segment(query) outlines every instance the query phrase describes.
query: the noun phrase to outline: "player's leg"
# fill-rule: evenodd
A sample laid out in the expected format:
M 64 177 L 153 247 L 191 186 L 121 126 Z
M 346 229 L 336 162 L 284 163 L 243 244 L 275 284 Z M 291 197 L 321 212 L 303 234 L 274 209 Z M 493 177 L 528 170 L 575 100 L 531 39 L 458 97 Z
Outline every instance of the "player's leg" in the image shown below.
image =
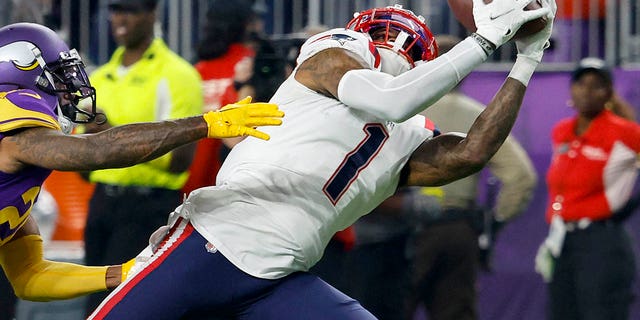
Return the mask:
M 233 277 L 229 276 L 230 272 L 239 272 L 220 254 L 214 254 L 206 250 L 207 241 L 199 234 L 193 228 L 188 222 L 183 220 L 178 222 L 171 230 L 156 253 L 147 261 L 142 269 L 113 291 L 93 313 L 89 319 L 179 319 L 190 310 L 206 307 L 215 308 L 219 306 L 227 305 L 235 294 L 224 290 L 232 287 Z
M 305 319 L 310 320 L 319 319 L 364 320 L 376 318 L 356 301 L 331 286 L 316 276 L 305 272 L 298 272 L 283 278 L 275 288 L 249 307 L 245 311 L 239 318 L 243 320 L 266 320 L 271 319 L 284 320 Z

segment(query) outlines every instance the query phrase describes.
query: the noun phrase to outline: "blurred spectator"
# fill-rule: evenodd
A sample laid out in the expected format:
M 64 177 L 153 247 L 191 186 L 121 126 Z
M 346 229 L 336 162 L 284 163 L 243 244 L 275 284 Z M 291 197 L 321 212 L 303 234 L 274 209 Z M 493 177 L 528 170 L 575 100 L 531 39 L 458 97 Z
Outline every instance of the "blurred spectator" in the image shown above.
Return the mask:
M 277 49 L 274 43 L 265 33 L 263 15 L 267 13 L 267 7 L 259 1 L 252 1 L 252 9 L 246 29 L 246 38 L 244 43 L 255 52 L 253 67 L 250 78 L 245 83 L 236 83 L 236 87 L 239 87 L 239 97 L 243 97 L 248 95 L 253 97 L 255 101 L 268 101 L 280 85 L 285 79 L 285 57 Z
M 250 1 L 244 0 L 232 1 L 214 0 L 209 3 L 200 41 L 197 47 L 197 62 L 195 66 L 203 80 L 202 84 L 204 97 L 204 111 L 216 110 L 222 106 L 235 101 L 239 98 L 238 92 L 253 76 L 255 60 L 255 49 L 247 45 L 248 35 L 248 27 L 254 15 Z M 191 175 L 182 190 L 187 194 L 200 187 L 214 185 L 216 176 L 221 165 L 222 141 L 218 139 L 204 139 L 198 142 L 194 158 L 189 170 Z M 253 101 L 259 101 L 255 96 Z M 253 91 L 244 93 L 249 95 Z
M 260 1 L 250 1 L 251 3 L 255 2 L 252 6 L 252 11 L 246 27 L 246 35 L 244 44 L 255 52 L 253 63 L 251 64 L 250 77 L 247 81 L 234 83 L 238 91 L 238 97 L 252 96 L 255 101 L 268 101 L 286 78 L 285 69 L 285 57 L 276 47 L 274 43 L 264 32 L 264 26 L 263 15 L 267 12 L 265 6 L 260 4 Z M 223 160 L 232 147 L 244 138 L 239 138 L 223 139 L 224 145 L 222 155 Z
M 154 37 L 157 0 L 109 0 L 109 9 L 112 35 L 119 45 L 108 63 L 98 68 L 91 76 L 91 81 L 97 92 L 97 104 L 109 121 L 102 125 L 86 126 L 86 132 L 95 132 L 134 122 L 144 122 L 186 117 L 202 113 L 202 95 L 200 78 L 196 70 L 186 61 L 170 50 L 162 39 Z M 90 265 L 106 265 L 122 263 L 137 255 L 148 243 L 149 234 L 166 223 L 167 216 L 182 200 L 181 190 L 188 176 L 187 170 L 193 155 L 194 145 L 188 145 L 177 149 L 157 159 L 128 168 L 91 171 L 89 178 L 96 186 L 90 205 L 84 236 L 86 253 L 86 263 Z M 92 311 L 106 295 L 100 294 L 89 296 L 87 310 Z
M 614 97 L 613 76 L 603 60 L 595 58 L 582 59 L 572 74 L 570 90 L 572 105 L 578 113 L 574 117 L 561 120 L 552 130 L 553 157 L 547 173 L 548 199 L 546 220 L 550 225 L 549 235 L 543 244 L 536 258 L 536 268 L 549 283 L 549 318 L 553 320 L 592 319 L 628 319 L 630 306 L 633 300 L 632 289 L 635 281 L 636 265 L 630 237 L 622 222 L 630 215 L 634 208 L 628 205 L 638 173 L 638 158 L 640 151 L 640 125 L 613 114 L 605 105 Z
M 46 24 L 46 18 L 51 10 L 52 4 L 52 0 L 0 0 L 0 7 L 4 9 L 0 11 L 0 26 L 2 26 L 17 22 L 32 22 L 42 24 Z

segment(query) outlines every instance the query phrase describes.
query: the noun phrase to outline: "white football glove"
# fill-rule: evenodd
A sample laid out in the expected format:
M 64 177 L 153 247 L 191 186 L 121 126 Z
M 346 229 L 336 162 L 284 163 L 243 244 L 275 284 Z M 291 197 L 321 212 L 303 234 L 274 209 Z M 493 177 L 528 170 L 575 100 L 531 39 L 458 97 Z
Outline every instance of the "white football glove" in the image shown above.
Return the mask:
M 544 49 L 549 48 L 549 41 L 552 31 L 553 21 L 557 10 L 557 6 L 554 0 L 542 0 L 542 8 L 549 8 L 549 13 L 546 15 L 547 23 L 544 29 L 532 35 L 515 40 L 518 53 L 518 57 L 525 57 L 533 60 L 539 63 L 542 58 Z
M 544 16 L 549 13 L 549 8 L 544 7 L 534 10 L 524 10 L 525 7 L 534 0 L 494 0 L 486 5 L 483 0 L 473 0 L 473 13 L 474 19 L 477 29 L 476 33 L 483 37 L 498 47 L 510 40 L 516 32 L 524 23 Z
M 529 81 L 537 66 L 541 61 L 544 51 L 549 45 L 549 41 L 552 31 L 553 21 L 557 10 L 557 6 L 554 0 L 542 0 L 542 9 L 548 9 L 547 17 L 547 23 L 544 29 L 532 35 L 516 40 L 516 45 L 518 52 L 516 61 L 511 70 L 509 77 L 513 78 L 520 81 L 526 86 L 528 86 Z

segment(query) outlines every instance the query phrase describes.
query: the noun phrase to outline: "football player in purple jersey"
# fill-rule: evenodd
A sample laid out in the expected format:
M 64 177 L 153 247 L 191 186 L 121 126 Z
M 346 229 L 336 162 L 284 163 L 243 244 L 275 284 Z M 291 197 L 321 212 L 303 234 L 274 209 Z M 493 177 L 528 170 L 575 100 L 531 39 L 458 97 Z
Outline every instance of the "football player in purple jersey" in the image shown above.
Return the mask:
M 77 171 L 122 167 L 148 161 L 164 154 L 176 147 L 204 138 L 218 138 L 242 136 L 252 136 L 266 140 L 270 137 L 263 132 L 256 130 L 255 126 L 280 125 L 283 114 L 276 105 L 267 103 L 251 103 L 250 98 L 200 116 L 161 122 L 134 124 L 113 128 L 97 134 L 70 135 L 75 123 L 88 123 L 100 118 L 95 109 L 95 91 L 90 84 L 80 57 L 75 49 L 70 49 L 54 31 L 41 25 L 29 23 L 17 23 L 0 28 L 0 263 L 18 297 L 28 300 L 41 301 L 70 298 L 116 287 L 126 275 L 127 267 L 122 265 L 91 267 L 45 260 L 43 256 L 43 247 L 37 224 L 30 213 L 45 180 L 52 170 Z M 86 109 L 78 107 L 80 103 L 89 105 Z

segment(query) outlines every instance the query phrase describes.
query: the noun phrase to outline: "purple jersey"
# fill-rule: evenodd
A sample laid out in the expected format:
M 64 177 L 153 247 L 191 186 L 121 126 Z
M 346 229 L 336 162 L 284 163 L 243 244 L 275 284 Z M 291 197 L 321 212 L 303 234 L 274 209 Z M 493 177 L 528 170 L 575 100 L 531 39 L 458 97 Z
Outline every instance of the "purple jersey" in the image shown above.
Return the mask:
M 0 171 L 0 245 L 6 243 L 26 221 L 35 202 L 45 179 L 46 179 L 52 170 L 30 166 L 19 172 L 14 174 L 5 173 Z M 28 127 L 36 127 L 41 126 L 59 130 L 60 128 L 52 107 L 47 105 L 45 100 L 31 90 L 17 90 L 8 92 L 0 92 L 0 140 L 9 135 L 15 130 Z

